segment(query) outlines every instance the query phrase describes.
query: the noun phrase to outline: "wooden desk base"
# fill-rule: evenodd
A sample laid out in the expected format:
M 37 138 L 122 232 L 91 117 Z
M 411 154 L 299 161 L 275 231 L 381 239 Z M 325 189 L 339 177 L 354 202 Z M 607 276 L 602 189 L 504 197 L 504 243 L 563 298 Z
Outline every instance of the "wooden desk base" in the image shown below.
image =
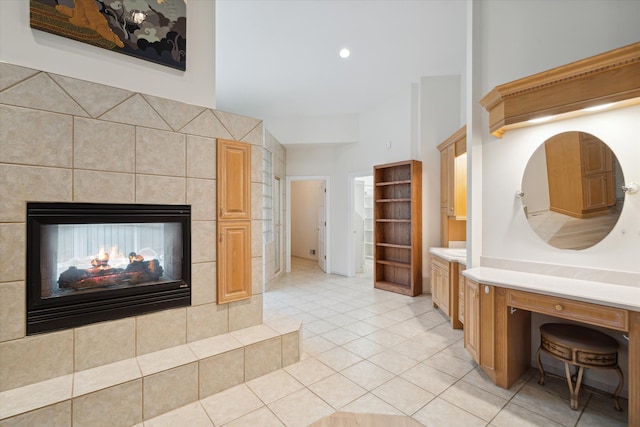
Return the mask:
M 472 314 L 479 317 L 479 348 L 478 363 L 496 385 L 508 389 L 523 375 L 528 371 L 531 365 L 531 312 L 541 313 L 593 325 L 627 332 L 629 337 L 628 372 L 629 396 L 629 426 L 640 427 L 640 312 L 624 310 L 606 306 L 522 291 L 481 284 L 477 294 L 479 298 L 479 312 L 474 313 L 473 308 L 465 306 L 465 334 L 467 334 L 467 324 L 471 325 L 472 320 L 466 318 Z

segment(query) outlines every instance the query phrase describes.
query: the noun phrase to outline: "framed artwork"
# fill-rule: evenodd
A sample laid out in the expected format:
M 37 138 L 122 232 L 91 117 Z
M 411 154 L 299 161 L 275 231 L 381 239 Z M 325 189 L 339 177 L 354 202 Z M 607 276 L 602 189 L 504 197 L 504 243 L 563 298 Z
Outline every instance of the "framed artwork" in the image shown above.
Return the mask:
M 186 70 L 186 0 L 128 0 L 124 1 L 102 0 L 30 0 L 30 27 L 47 32 L 181 70 Z

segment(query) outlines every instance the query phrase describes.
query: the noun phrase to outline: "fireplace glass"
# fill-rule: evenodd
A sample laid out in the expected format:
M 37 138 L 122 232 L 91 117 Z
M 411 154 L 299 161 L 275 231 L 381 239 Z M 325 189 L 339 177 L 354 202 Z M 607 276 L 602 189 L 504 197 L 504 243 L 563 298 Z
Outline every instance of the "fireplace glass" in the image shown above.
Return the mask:
M 189 245 L 190 206 L 51 203 L 27 203 L 27 279 L 28 283 L 27 324 L 29 334 L 118 318 L 190 304 L 190 264 Z

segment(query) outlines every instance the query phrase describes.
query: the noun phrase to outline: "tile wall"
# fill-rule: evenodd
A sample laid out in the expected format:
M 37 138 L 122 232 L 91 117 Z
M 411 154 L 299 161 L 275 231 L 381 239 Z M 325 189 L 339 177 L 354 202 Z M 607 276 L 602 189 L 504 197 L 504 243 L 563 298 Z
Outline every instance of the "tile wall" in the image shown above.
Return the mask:
M 261 217 L 263 124 L 260 120 L 25 68 L 1 62 L 0 74 L 0 391 L 11 389 L 134 357 L 262 323 L 263 243 Z M 192 306 L 29 337 L 25 336 L 25 201 L 192 204 Z M 216 138 L 239 140 L 252 144 L 252 190 L 261 194 L 253 196 L 252 217 L 253 298 L 225 305 L 216 305 Z M 149 408 L 157 412 L 163 408 Z

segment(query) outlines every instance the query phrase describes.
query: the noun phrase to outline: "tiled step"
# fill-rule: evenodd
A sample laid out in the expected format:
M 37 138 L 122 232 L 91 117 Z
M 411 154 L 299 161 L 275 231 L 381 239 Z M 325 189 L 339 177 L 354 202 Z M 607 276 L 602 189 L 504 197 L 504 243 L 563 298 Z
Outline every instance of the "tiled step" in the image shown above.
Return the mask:
M 270 322 L 109 364 L 17 388 L 0 393 L 0 425 L 38 425 L 56 420 L 56 425 L 103 425 L 106 419 L 110 426 L 130 426 L 266 374 L 299 361 L 301 353 L 301 322 L 290 319 L 280 319 Z

